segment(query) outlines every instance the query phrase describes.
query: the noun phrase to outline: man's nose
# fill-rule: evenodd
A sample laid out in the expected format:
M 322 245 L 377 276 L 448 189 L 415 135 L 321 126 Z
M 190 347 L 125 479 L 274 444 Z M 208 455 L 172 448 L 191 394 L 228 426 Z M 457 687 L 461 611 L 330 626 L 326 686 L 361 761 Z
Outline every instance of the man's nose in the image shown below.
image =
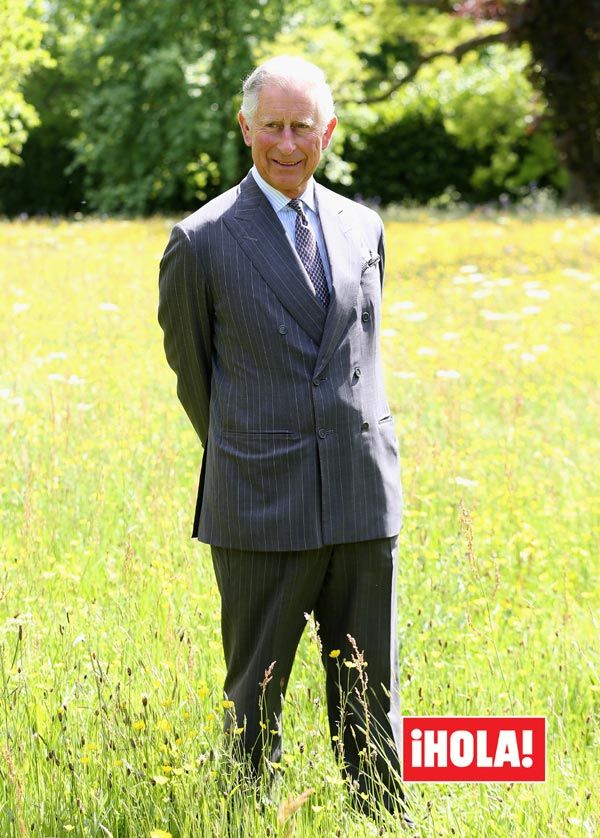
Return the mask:
M 281 131 L 278 143 L 279 150 L 284 154 L 292 154 L 296 147 L 294 133 L 291 126 L 284 126 Z

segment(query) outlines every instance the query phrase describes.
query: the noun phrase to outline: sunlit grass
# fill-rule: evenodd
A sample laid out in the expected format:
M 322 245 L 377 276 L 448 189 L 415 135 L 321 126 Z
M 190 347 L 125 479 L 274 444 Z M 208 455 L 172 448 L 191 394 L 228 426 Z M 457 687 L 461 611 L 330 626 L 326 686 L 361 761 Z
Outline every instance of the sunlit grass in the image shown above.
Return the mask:
M 158 262 L 171 224 L 158 220 L 142 222 L 20 223 L 0 225 L 0 280 L 4 305 L 0 346 L 0 412 L 3 422 L 0 472 L 0 835 L 218 836 L 226 827 L 229 783 L 221 734 L 223 668 L 219 629 L 219 601 L 207 549 L 189 539 L 201 450 L 176 400 L 174 377 L 165 364 L 156 316 Z M 548 781 L 545 785 L 412 787 L 413 813 L 424 835 L 591 835 L 597 827 L 598 653 L 598 547 L 593 506 L 598 489 L 598 276 L 600 220 L 590 217 L 522 221 L 500 217 L 493 220 L 427 221 L 389 225 L 383 342 L 389 395 L 402 447 L 406 513 L 400 556 L 399 603 L 403 710 L 408 714 L 539 714 L 548 716 Z M 284 759 L 278 801 L 316 789 L 285 826 L 278 824 L 276 804 L 262 809 L 246 796 L 232 804 L 232 824 L 239 834 L 356 835 L 377 834 L 378 827 L 350 811 L 327 739 L 323 679 L 313 641 L 302 641 L 286 704 Z

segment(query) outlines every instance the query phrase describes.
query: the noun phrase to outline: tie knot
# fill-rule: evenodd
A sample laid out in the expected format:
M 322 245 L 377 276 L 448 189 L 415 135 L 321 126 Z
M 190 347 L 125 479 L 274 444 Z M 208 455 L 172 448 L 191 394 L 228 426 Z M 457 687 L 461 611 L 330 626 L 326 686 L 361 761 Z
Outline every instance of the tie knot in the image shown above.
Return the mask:
M 304 214 L 302 206 L 301 200 L 297 198 L 289 201 L 288 206 L 289 206 L 300 215 L 303 216 Z

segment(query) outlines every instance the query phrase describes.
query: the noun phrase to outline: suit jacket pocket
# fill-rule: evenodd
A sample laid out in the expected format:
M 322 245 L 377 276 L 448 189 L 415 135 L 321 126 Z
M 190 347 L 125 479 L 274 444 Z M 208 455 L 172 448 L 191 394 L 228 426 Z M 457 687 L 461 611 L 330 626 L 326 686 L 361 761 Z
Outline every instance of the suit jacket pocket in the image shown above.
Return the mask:
M 277 438 L 284 437 L 290 437 L 295 438 L 299 435 L 291 431 L 287 430 L 265 430 L 243 429 L 230 429 L 221 431 L 223 437 L 231 436 L 235 437 L 254 436 L 267 437 L 265 438 L 273 437 Z
M 280 430 L 264 431 L 249 429 L 247 430 L 225 430 L 221 432 L 220 448 L 222 452 L 227 452 L 228 456 L 236 458 L 240 461 L 247 460 L 269 462 L 272 466 L 274 462 L 288 456 L 291 452 L 297 448 L 300 438 L 300 434 L 287 430 Z

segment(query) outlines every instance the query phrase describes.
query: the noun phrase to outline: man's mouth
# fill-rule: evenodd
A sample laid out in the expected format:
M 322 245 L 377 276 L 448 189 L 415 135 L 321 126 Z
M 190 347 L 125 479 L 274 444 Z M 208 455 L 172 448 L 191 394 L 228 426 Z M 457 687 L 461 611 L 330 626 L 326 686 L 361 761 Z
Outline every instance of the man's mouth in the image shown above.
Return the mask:
M 276 164 L 286 168 L 292 168 L 300 164 L 303 161 L 290 162 L 286 162 L 274 159 L 274 161 Z

